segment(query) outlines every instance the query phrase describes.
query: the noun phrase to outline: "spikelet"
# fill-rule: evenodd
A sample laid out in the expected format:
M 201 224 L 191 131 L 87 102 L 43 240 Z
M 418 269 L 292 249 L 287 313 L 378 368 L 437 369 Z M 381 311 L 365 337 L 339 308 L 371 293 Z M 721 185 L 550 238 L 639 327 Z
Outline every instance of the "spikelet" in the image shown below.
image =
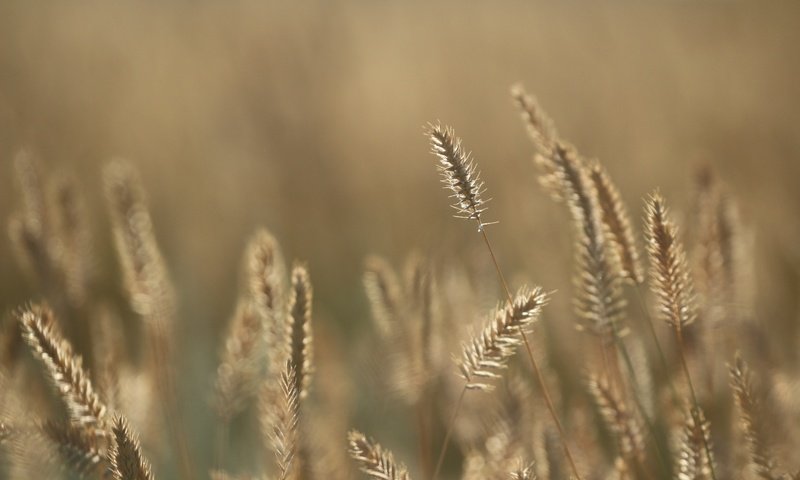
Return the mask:
M 58 177 L 53 188 L 54 201 L 52 202 L 55 237 L 54 255 L 61 271 L 68 299 L 73 306 L 80 306 L 86 301 L 87 293 L 92 272 L 92 251 L 91 238 L 85 206 L 74 180 L 68 177 Z
M 289 307 L 287 330 L 289 357 L 295 370 L 295 378 L 300 399 L 307 397 L 313 371 L 313 334 L 311 321 L 312 317 L 312 302 L 313 292 L 307 269 L 304 265 L 296 264 L 293 268 L 291 276 L 291 288 L 292 292 Z
M 574 280 L 576 290 L 575 307 L 581 322 L 578 327 L 592 332 L 608 343 L 626 332 L 620 324 L 626 304 L 621 289 L 621 263 L 616 252 L 607 245 L 604 227 L 605 211 L 598 191 L 584 162 L 573 147 L 561 141 L 552 122 L 533 97 L 526 93 L 520 84 L 512 87 L 512 95 L 521 112 L 523 121 L 538 152 L 534 160 L 541 173 L 539 181 L 555 200 L 566 202 L 576 228 L 576 259 L 577 271 Z M 617 198 L 619 210 L 621 205 Z
M 540 106 L 537 101 L 536 98 L 526 92 L 521 84 L 515 84 L 511 89 L 511 94 L 514 101 L 519 110 L 529 135 L 539 153 L 544 154 L 551 151 L 558 136 L 556 129 L 552 120 Z
M 519 459 L 519 467 L 510 473 L 510 480 L 537 480 L 537 476 L 533 467 L 533 463 L 527 463 Z
M 695 320 L 693 286 L 689 277 L 684 249 L 678 238 L 677 228 L 668 217 L 668 211 L 663 199 L 658 192 L 654 192 L 647 201 L 645 209 L 648 250 L 650 256 L 651 274 L 651 288 L 657 297 L 659 305 L 659 312 L 665 321 L 676 329 L 680 330 L 691 324 Z
M 521 343 L 520 331 L 529 332 L 540 313 L 543 306 L 547 303 L 548 297 L 540 288 L 531 289 L 520 288 L 512 306 L 506 305 L 495 310 L 492 318 L 479 334 L 474 335 L 469 342 L 463 345 L 462 358 L 458 363 L 462 377 L 467 381 L 466 388 L 490 391 L 493 387 L 489 381 L 500 376 L 498 372 L 505 368 L 509 359 Z
M 130 429 L 124 417 L 119 416 L 114 419 L 113 431 L 114 439 L 108 455 L 111 472 L 115 480 L 154 480 L 150 465 L 142 453 L 138 438 Z
M 278 243 L 272 235 L 265 229 L 259 229 L 253 236 L 248 244 L 244 256 L 244 269 L 246 278 L 248 295 L 263 317 L 264 324 L 263 329 L 265 339 L 269 370 L 271 378 L 278 378 L 286 356 L 285 343 L 284 339 L 286 328 L 285 310 L 286 272 L 285 262 Z
M 619 455 L 629 462 L 636 459 L 642 459 L 644 455 L 644 443 L 639 424 L 634 414 L 612 390 L 607 380 L 591 374 L 587 383 L 588 389 L 606 427 L 615 437 L 619 451 Z
M 117 252 L 130 303 L 133 310 L 143 317 L 149 328 L 162 337 L 167 337 L 171 322 L 175 312 L 174 294 L 161 253 L 158 247 L 151 218 L 146 205 L 143 191 L 137 174 L 131 165 L 118 160 L 108 165 L 104 172 L 106 193 Z
M 45 192 L 45 184 L 40 166 L 29 151 L 22 150 L 14 157 L 14 164 L 21 191 L 23 203 L 22 211 L 11 217 L 8 227 L 10 239 L 17 253 L 15 256 L 32 279 L 40 284 L 47 293 L 52 293 L 59 283 L 57 266 L 53 254 L 53 242 L 51 213 Z
M 348 435 L 349 452 L 351 456 L 358 464 L 361 471 L 373 478 L 381 480 L 410 480 L 410 477 L 405 466 L 396 462 L 391 452 L 385 449 L 379 444 L 369 440 L 361 433 L 357 431 L 351 431 Z
M 636 284 L 641 284 L 644 280 L 644 275 L 635 242 L 627 209 L 621 199 L 620 194 L 604 167 L 597 161 L 593 161 L 590 167 L 590 177 L 597 193 L 598 203 L 602 213 L 602 220 L 607 232 L 607 237 L 615 250 L 619 261 L 614 263 L 621 269 L 620 275 Z
M 270 439 L 276 458 L 279 474 L 278 478 L 282 480 L 297 479 L 300 471 L 297 464 L 300 445 L 299 440 L 300 401 L 295 369 L 291 362 L 287 361 L 281 374 L 280 383 L 281 391 L 277 400 L 278 410 L 268 421 L 272 422 Z
M 430 138 L 431 146 L 431 151 L 439 160 L 438 168 L 442 176 L 442 181 L 447 189 L 452 190 L 455 201 L 451 206 L 457 211 L 456 218 L 473 219 L 477 221 L 481 230 L 487 223 L 483 222 L 481 217 L 485 209 L 484 205 L 489 201 L 482 198 L 485 189 L 474 161 L 470 158 L 470 154 L 465 152 L 461 144 L 461 139 L 456 137 L 453 128 L 436 125 L 429 125 L 427 132 Z
M 103 467 L 105 459 L 98 444 L 97 439 L 92 433 L 81 426 L 72 424 L 62 424 L 49 421 L 41 425 L 41 432 L 58 453 L 62 464 L 71 471 L 83 477 L 87 477 L 91 475 L 97 475 Z
M 624 332 L 620 324 L 625 307 L 625 303 L 621 288 L 622 277 L 618 274 L 606 243 L 597 200 L 597 194 L 575 149 L 557 143 L 550 159 L 553 170 L 554 180 L 560 187 L 561 196 L 566 199 L 577 230 L 576 262 L 578 269 L 574 281 L 577 292 L 575 300 L 576 311 L 582 320 L 581 328 L 586 328 L 608 343 Z
M 705 451 L 705 444 L 711 445 L 710 426 L 701 409 L 687 412 L 685 423 L 681 435 L 676 461 L 677 476 L 679 480 L 706 480 L 712 478 L 712 468 L 709 462 L 709 458 Z
M 777 466 L 769 447 L 761 420 L 760 403 L 756 396 L 748 364 L 737 353 L 733 365 L 729 365 L 730 383 L 739 412 L 740 423 L 748 449 L 751 461 L 758 476 L 766 480 L 778 480 L 784 478 L 776 472 Z
M 373 319 L 381 336 L 387 338 L 398 330 L 399 312 L 402 307 L 404 299 L 400 283 L 394 270 L 383 258 L 376 256 L 367 257 L 363 279 L 364 285 L 370 304 Z
M 80 358 L 73 354 L 71 346 L 56 332 L 52 313 L 48 308 L 34 305 L 23 310 L 19 316 L 25 339 L 45 366 L 53 384 L 66 404 L 73 422 L 91 431 L 96 435 L 105 435 L 106 425 L 106 408 L 94 391 L 88 375 L 83 369 Z
M 261 354 L 261 344 L 264 322 L 255 303 L 246 299 L 240 299 L 231 323 L 230 332 L 227 338 L 220 365 L 217 370 L 217 375 L 215 385 L 215 407 L 219 416 L 227 421 L 244 409 L 250 399 L 256 391 L 259 378 Z

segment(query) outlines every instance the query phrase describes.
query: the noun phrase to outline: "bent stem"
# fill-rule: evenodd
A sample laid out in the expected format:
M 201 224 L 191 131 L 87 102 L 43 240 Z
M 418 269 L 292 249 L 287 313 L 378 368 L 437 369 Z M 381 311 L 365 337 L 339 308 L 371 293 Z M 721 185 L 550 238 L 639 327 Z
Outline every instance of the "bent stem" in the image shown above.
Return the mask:
M 553 405 L 548 389 L 544 381 L 541 371 L 533 354 L 530 344 L 524 331 L 520 328 L 519 330 L 523 340 L 527 353 L 528 357 L 533 368 L 548 409 L 553 419 L 558 431 L 562 447 L 575 477 L 579 480 L 581 479 L 573 457 L 566 440 L 566 436 L 564 430 Z M 485 244 L 488 250 L 502 286 L 507 297 L 509 307 L 513 306 L 513 300 L 509 288 L 490 243 L 483 224 L 479 224 L 479 230 L 482 235 Z
M 692 382 L 690 373 L 684 352 L 684 345 L 682 331 L 680 324 L 676 324 L 675 329 L 676 338 L 678 345 L 679 354 L 683 370 L 685 374 L 693 403 L 693 407 L 691 413 L 696 425 L 701 425 L 701 421 L 699 418 L 698 413 L 700 410 L 699 402 Z M 711 475 L 713 480 L 717 479 L 715 472 L 714 463 L 709 444 L 705 435 L 701 435 L 703 441 L 704 449 L 708 459 Z
M 463 402 L 463 400 L 467 391 L 467 387 L 466 383 L 460 395 L 455 408 L 448 425 L 442 447 L 441 448 L 437 463 L 433 476 L 433 480 L 437 479 L 443 463 L 455 422 Z

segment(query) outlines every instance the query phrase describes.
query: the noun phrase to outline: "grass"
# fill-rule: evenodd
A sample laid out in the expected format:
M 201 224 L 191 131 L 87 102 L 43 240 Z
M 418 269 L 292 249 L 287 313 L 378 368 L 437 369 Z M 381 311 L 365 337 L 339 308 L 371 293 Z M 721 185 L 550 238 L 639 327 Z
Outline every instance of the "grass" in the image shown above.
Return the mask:
M 130 330 L 115 315 L 98 313 L 92 279 L 92 233 L 80 193 L 71 183 L 53 182 L 31 154 L 20 152 L 15 161 L 23 205 L 8 224 L 19 265 L 41 289 L 42 300 L 20 306 L 2 330 L 0 377 L 0 441 L 2 478 L 207 478 L 353 478 L 358 470 L 375 479 L 504 478 L 621 478 L 644 479 L 800 478 L 792 451 L 798 431 L 792 423 L 776 428 L 768 422 L 791 416 L 798 402 L 779 402 L 769 392 L 770 381 L 797 382 L 796 369 L 739 353 L 754 351 L 752 336 L 738 333 L 758 326 L 742 313 L 752 282 L 746 228 L 731 193 L 708 171 L 701 175 L 693 238 L 683 238 L 660 193 L 651 194 L 643 204 L 644 233 L 641 237 L 609 172 L 600 161 L 587 159 L 561 136 L 538 102 L 518 85 L 511 92 L 535 150 L 535 165 L 543 186 L 565 209 L 573 230 L 572 290 L 555 292 L 539 286 L 510 285 L 489 237 L 489 229 L 514 230 L 514 219 L 487 220 L 487 190 L 476 163 L 450 126 L 428 125 L 431 148 L 457 217 L 475 222 L 491 273 L 476 274 L 412 253 L 401 270 L 377 255 L 366 259 L 363 287 L 371 309 L 375 384 L 380 399 L 395 399 L 414 437 L 413 448 L 398 444 L 398 455 L 369 436 L 395 438 L 391 431 L 362 433 L 359 426 L 346 424 L 347 398 L 357 405 L 373 397 L 360 386 L 341 392 L 352 374 L 314 351 L 328 348 L 330 330 L 316 316 L 310 267 L 296 260 L 288 270 L 278 240 L 263 227 L 255 232 L 243 252 L 242 282 L 208 390 L 191 397 L 218 419 L 212 471 L 202 473 L 189 439 L 193 419 L 179 399 L 178 321 L 175 289 L 159 246 L 143 185 L 131 165 L 114 160 L 104 173 L 106 199 L 125 299 L 138 327 Z M 559 346 L 547 342 L 548 322 L 574 320 L 576 333 L 558 340 L 572 344 L 567 362 L 554 356 Z M 236 421 L 256 424 L 261 436 L 248 451 L 255 460 L 242 467 Z M 550 311 L 556 295 L 573 299 L 573 311 Z M 495 294 L 496 307 L 487 311 L 482 297 Z M 729 341 L 718 342 L 712 337 L 724 327 Z M 641 244 L 647 245 L 648 267 L 638 252 Z M 715 381 L 728 364 L 728 382 Z

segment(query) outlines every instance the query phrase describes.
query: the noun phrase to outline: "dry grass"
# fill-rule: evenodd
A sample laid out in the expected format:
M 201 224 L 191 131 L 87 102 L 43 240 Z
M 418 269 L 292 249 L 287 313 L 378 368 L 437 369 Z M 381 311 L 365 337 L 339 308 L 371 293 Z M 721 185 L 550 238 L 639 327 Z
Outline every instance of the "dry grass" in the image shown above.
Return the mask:
M 495 159 L 482 155 L 486 176 L 453 129 L 439 122 L 425 129 L 436 164 L 418 148 L 428 179 L 438 170 L 457 218 L 465 218 L 478 237 L 445 222 L 440 203 L 429 202 L 431 212 L 391 209 L 392 190 L 380 191 L 382 222 L 390 223 L 399 249 L 412 251 L 400 264 L 398 251 L 365 257 L 361 289 L 341 280 L 337 270 L 291 260 L 296 255 L 319 260 L 319 250 L 338 256 L 343 228 L 370 247 L 372 238 L 350 223 L 321 234 L 287 235 L 285 228 L 257 229 L 243 246 L 237 286 L 220 276 L 214 293 L 225 297 L 227 315 L 212 326 L 195 319 L 204 304 L 172 256 L 185 247 L 168 233 L 176 219 L 159 211 L 163 201 L 147 199 L 152 177 L 141 177 L 134 164 L 115 159 L 102 172 L 108 225 L 73 177 L 53 171 L 26 149 L 14 156 L 19 208 L 7 220 L 14 259 L 37 292 L 9 307 L 0 329 L 0 478 L 72 478 L 134 480 L 179 478 L 312 480 L 369 477 L 384 480 L 492 479 L 798 479 L 800 438 L 796 342 L 776 337 L 796 335 L 796 329 L 755 318 L 774 307 L 757 303 L 753 236 L 743 203 L 712 168 L 699 171 L 692 196 L 662 195 L 685 187 L 648 175 L 649 188 L 660 187 L 639 205 L 626 202 L 631 181 L 609 164 L 587 156 L 563 136 L 575 127 L 557 122 L 518 84 L 510 91 L 533 146 L 534 161 L 518 168 L 520 185 L 537 176 L 546 193 L 566 207 L 565 212 L 517 194 L 511 181 L 491 183 L 498 207 L 487 219 L 488 183 L 499 170 Z M 438 215 L 451 234 L 438 239 L 442 249 L 415 250 L 404 228 L 415 218 L 422 223 Z M 335 323 L 340 304 L 361 305 L 373 321 Z M 548 259 L 559 270 L 532 268 L 525 255 Z M 324 215 L 304 210 L 286 221 L 310 223 Z M 322 180 L 308 178 L 308 186 L 292 195 L 315 195 Z M 213 348 L 194 347 L 198 331 L 213 339 Z M 200 255 L 195 264 L 216 271 L 212 258 Z M 313 173 L 337 183 L 333 170 Z M 523 134 L 502 128 L 504 139 Z M 649 270 L 639 253 L 646 244 Z M 382 438 L 382 446 L 360 431 Z M 410 203 L 417 192 L 402 193 Z

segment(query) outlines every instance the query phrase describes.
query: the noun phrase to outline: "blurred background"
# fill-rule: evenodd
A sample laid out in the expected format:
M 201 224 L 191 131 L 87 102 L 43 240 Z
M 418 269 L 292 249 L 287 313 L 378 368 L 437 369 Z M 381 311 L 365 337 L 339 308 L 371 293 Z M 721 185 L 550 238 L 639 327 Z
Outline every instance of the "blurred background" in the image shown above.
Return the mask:
M 759 316 L 795 328 L 800 288 L 800 5 L 796 2 L 408 2 L 132 1 L 37 2 L 6 0 L 0 3 L 0 218 L 5 219 L 21 204 L 11 158 L 23 146 L 35 152 L 49 173 L 73 175 L 90 201 L 100 288 L 113 297 L 121 290 L 102 192 L 102 166 L 119 156 L 138 167 L 147 191 L 158 238 L 180 298 L 180 332 L 187 407 L 194 417 L 209 419 L 192 427 L 200 438 L 212 420 L 204 400 L 238 288 L 240 259 L 248 235 L 263 225 L 280 240 L 287 258 L 307 261 L 315 288 L 315 327 L 347 346 L 371 335 L 361 277 L 365 255 L 378 252 L 398 264 L 413 249 L 442 263 L 467 263 L 484 253 L 473 225 L 453 219 L 423 132 L 425 124 L 439 120 L 454 127 L 478 162 L 491 198 L 489 219 L 501 221 L 490 230 L 503 268 L 515 279 L 524 279 L 565 293 L 554 302 L 566 307 L 572 271 L 569 218 L 539 187 L 531 160 L 532 149 L 508 92 L 520 80 L 550 114 L 561 131 L 585 155 L 603 160 L 638 221 L 644 196 L 658 186 L 679 217 L 690 207 L 697 167 L 710 164 L 737 197 L 746 223 L 755 229 Z M 25 282 L 6 235 L 0 235 L 0 307 L 4 314 L 37 295 L 36 286 Z M 356 414 L 378 429 L 385 406 L 373 404 Z M 212 448 L 201 438 L 192 444 L 197 453 Z M 357 366 L 350 370 L 356 384 L 362 371 Z

